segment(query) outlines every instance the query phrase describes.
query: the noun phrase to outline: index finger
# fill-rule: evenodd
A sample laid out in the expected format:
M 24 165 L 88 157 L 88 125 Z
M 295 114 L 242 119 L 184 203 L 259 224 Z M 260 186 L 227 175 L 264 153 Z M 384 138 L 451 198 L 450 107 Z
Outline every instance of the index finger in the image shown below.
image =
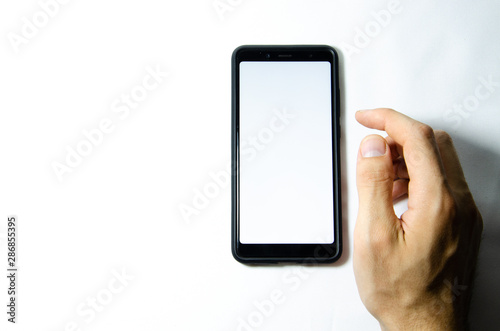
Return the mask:
M 436 190 L 442 188 L 440 184 L 444 183 L 445 178 L 445 174 L 438 148 L 434 135 L 433 129 L 429 126 L 413 119 L 392 109 L 382 108 L 377 109 L 358 111 L 355 115 L 358 122 L 366 127 L 385 131 L 398 145 L 402 146 L 403 153 L 411 183 L 410 189 L 418 189 L 418 192 L 425 194 Z

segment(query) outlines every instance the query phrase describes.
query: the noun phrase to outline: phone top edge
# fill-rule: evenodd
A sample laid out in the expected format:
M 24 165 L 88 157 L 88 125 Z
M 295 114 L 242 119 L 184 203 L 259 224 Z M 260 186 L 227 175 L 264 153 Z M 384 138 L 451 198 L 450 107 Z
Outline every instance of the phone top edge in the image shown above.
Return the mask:
M 262 53 L 267 52 L 280 52 L 282 51 L 299 53 L 297 52 L 325 52 L 331 54 L 332 58 L 331 61 L 337 64 L 338 60 L 338 53 L 336 49 L 332 46 L 324 44 L 307 44 L 293 45 L 288 44 L 284 45 L 242 45 L 235 48 L 232 54 L 232 59 L 233 65 L 245 60 L 240 59 L 242 53 L 246 53 L 254 55 L 258 52 Z M 284 59 L 280 59 L 277 61 L 284 61 Z M 263 60 L 269 60 L 268 58 Z
M 246 45 L 241 45 L 236 48 L 233 53 L 243 49 L 255 50 L 268 49 L 323 49 L 331 49 L 335 51 L 335 49 L 333 46 L 325 44 L 283 44 L 282 45 L 278 44 L 244 44 Z

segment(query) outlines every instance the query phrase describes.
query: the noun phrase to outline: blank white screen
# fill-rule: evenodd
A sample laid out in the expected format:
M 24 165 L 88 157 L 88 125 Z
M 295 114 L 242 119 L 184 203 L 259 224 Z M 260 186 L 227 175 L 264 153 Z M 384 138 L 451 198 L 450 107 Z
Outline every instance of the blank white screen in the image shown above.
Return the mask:
M 334 243 L 332 151 L 331 88 L 330 62 L 261 62 L 245 61 L 240 63 L 240 120 L 239 125 L 240 157 L 240 242 L 249 244 L 254 243 Z

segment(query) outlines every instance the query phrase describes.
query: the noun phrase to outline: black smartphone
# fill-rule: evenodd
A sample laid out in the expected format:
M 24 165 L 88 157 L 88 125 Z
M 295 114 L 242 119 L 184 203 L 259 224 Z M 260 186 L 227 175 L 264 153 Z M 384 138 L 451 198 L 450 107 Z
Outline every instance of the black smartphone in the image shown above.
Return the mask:
M 281 262 L 304 263 L 326 263 L 336 261 L 342 253 L 341 226 L 339 92 L 338 55 L 332 47 L 320 45 L 267 45 L 239 46 L 232 54 L 232 252 L 235 259 L 243 263 L 276 263 Z

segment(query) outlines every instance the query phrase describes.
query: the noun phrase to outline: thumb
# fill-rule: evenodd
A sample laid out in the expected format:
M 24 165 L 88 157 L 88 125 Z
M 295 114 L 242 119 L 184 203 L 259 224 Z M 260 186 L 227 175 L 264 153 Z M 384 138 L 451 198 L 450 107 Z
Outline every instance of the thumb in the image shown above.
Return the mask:
M 358 230 L 372 238 L 386 238 L 392 234 L 395 234 L 397 217 L 394 212 L 392 197 L 393 183 L 395 176 L 392 161 L 391 152 L 386 140 L 378 135 L 371 135 L 364 138 L 360 146 L 357 163 L 357 185 L 359 200 L 359 204 L 357 224 Z

